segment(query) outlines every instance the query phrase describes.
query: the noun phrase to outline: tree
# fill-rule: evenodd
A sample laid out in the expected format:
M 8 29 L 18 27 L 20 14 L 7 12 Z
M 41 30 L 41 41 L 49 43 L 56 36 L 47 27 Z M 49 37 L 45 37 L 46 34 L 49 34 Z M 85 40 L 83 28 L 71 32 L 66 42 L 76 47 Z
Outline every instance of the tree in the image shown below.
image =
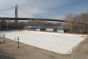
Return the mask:
M 64 29 L 67 31 L 72 32 L 73 26 L 72 22 L 74 17 L 72 14 L 70 14 L 66 16 L 65 19 L 66 21 L 70 21 L 69 22 L 65 22 L 64 25 Z
M 70 32 L 88 32 L 88 13 L 81 13 L 83 14 L 75 15 L 69 15 L 65 17 L 65 20 L 70 22 L 66 23 L 65 24 L 64 26 L 65 28 L 66 29 Z

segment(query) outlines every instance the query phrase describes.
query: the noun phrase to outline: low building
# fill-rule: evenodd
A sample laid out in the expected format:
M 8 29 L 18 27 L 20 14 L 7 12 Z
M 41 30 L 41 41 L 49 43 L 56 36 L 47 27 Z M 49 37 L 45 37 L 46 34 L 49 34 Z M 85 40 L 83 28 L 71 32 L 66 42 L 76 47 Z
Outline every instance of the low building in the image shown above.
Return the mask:
M 54 32 L 54 29 L 52 28 L 46 28 L 46 31 L 49 32 Z
M 29 24 L 24 27 L 26 29 L 38 31 L 42 31 L 53 32 L 64 32 L 64 30 L 62 26 L 61 25 L 53 24 Z

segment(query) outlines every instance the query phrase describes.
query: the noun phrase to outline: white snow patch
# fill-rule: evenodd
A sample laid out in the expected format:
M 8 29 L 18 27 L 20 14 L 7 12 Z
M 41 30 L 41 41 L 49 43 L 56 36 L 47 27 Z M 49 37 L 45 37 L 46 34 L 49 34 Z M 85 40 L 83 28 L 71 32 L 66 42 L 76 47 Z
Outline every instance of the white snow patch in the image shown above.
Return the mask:
M 71 34 L 57 33 L 44 32 L 30 31 L 23 30 L 21 31 L 5 31 L 1 33 L 5 33 L 7 39 L 8 38 L 14 40 L 18 37 L 20 38 L 20 42 L 22 42 L 30 45 L 33 46 L 44 49 L 58 53 L 63 54 L 70 54 L 72 50 L 72 48 L 76 46 L 78 44 L 85 39 L 86 35 L 81 35 Z

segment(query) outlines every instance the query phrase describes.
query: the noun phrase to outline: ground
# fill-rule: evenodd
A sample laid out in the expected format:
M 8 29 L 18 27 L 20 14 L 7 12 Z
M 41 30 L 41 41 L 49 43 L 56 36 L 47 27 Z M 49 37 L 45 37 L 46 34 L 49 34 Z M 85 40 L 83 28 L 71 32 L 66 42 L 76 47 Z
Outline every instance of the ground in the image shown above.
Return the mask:
M 17 43 L 14 39 L 10 40 L 11 39 L 5 39 L 5 43 L 2 42 L 4 41 L 3 38 L 0 38 L 0 58 L 2 56 L 4 57 L 0 59 L 15 59 L 13 58 L 18 59 L 88 59 L 88 37 L 85 38 L 87 39 L 85 39 L 78 44 L 77 46 L 72 49 L 72 53 L 68 54 L 62 54 L 53 52 L 55 51 L 50 51 L 46 49 L 47 50 L 45 50 L 41 48 L 41 49 L 37 47 L 32 46 L 29 44 L 21 43 L 20 41 L 20 48 L 18 48 L 18 44 Z M 52 36 L 53 35 L 58 38 L 59 37 L 61 36 L 56 36 L 56 33 L 55 35 L 53 34 L 48 36 L 50 36 L 49 38 L 53 37 Z M 73 38 L 71 36 L 70 37 L 68 41 L 71 40 L 71 39 L 71 37 L 73 40 L 74 38 L 74 40 L 78 37 L 73 37 Z M 25 40 L 27 41 L 27 37 L 26 39 L 24 37 L 24 41 Z M 28 34 L 28 36 L 32 37 L 31 36 L 31 35 Z M 8 35 L 11 36 L 12 36 L 12 34 Z M 59 47 L 61 48 L 61 46 L 56 46 Z M 85 36 L 81 36 L 81 38 L 83 37 Z M 34 31 L 33 35 L 35 33 Z M 77 38 L 76 42 L 78 40 Z M 71 43 L 73 42 L 70 41 L 70 42 Z M 22 36 L 24 33 L 21 35 Z M 81 35 L 76 35 L 79 36 Z M 56 39 L 59 40 L 61 39 Z M 67 38 L 68 40 L 68 36 Z M 35 39 L 37 39 L 36 37 Z M 29 40 L 28 42 L 30 42 Z M 42 38 L 42 35 L 41 36 Z M 55 41 L 55 38 L 54 39 Z M 51 39 L 50 40 L 51 42 Z
M 74 48 L 72 56 L 73 59 L 88 59 L 88 37 L 83 41 L 79 44 L 79 45 Z
M 71 54 L 65 54 L 67 55 L 63 54 L 58 54 L 54 52 L 49 51 L 35 47 L 22 43 L 20 43 L 20 48 L 17 48 L 17 42 L 9 39 L 6 39 L 6 43 L 4 44 L 0 44 L 0 48 L 4 50 L 4 52 L 9 53 L 9 54 L 17 59 L 70 59 Z
M 60 33 L 45 32 L 33 31 L 21 30 L 23 31 L 16 30 L 18 31 L 5 31 L 0 33 L 5 34 L 5 37 L 10 39 L 13 40 L 17 41 L 18 36 L 20 41 L 21 42 L 26 43 L 26 44 L 40 48 L 44 49 L 58 53 L 63 54 L 67 54 L 71 53 L 73 47 L 74 47 L 82 41 L 84 40 L 85 36 L 85 35 L 70 34 Z

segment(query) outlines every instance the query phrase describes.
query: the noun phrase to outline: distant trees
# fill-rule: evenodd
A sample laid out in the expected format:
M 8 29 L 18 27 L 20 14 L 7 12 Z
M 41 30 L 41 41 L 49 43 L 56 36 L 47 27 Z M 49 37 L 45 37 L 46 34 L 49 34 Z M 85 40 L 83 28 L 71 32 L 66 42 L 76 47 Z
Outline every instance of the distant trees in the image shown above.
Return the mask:
M 41 24 L 39 25 L 43 24 L 46 24 L 48 22 L 41 20 L 29 20 L 28 23 L 37 24 Z
M 1 30 L 6 29 L 6 21 L 5 20 L 1 20 L 0 23 L 0 29 L 3 29 Z
M 39 28 L 54 28 L 55 26 L 55 28 L 60 24 L 58 23 L 52 22 L 41 20 L 29 20 L 27 24 L 31 26 L 35 26 Z
M 72 22 L 74 17 L 71 13 L 71 15 L 67 15 L 65 18 L 66 21 L 70 21 L 65 23 L 64 24 L 64 29 L 67 31 L 71 32 L 72 30 L 72 24 L 71 20 Z
M 65 30 L 67 30 L 69 32 L 88 32 L 88 13 L 81 13 L 83 14 L 75 15 L 69 15 L 65 17 L 65 21 L 66 20 L 70 22 L 64 23 L 64 25 Z
M 23 29 L 25 24 L 23 23 L 25 22 L 17 22 L 6 20 L 0 20 L 0 30 L 4 30 L 15 29 Z
M 47 24 L 47 21 L 39 20 L 29 20 L 27 24 L 31 26 L 35 26 L 39 28 Z
M 23 29 L 25 24 L 23 23 L 25 22 L 13 22 L 9 23 L 8 27 L 11 29 Z

